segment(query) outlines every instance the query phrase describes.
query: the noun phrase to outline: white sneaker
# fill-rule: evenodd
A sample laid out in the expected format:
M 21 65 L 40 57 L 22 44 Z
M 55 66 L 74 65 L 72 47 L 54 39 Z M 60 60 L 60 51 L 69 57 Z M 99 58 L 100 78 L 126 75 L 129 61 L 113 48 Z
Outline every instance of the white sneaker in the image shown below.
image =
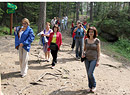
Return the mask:
M 92 90 L 92 92 L 95 92 L 96 91 L 96 87 L 93 87 Z
M 49 62 L 50 62 L 50 58 L 46 61 Z
M 51 69 L 54 69 L 54 66 L 52 66 Z
M 22 74 L 22 78 L 23 78 L 27 75 L 25 73 L 23 76 Z
M 86 90 L 88 91 L 86 92 L 91 92 L 93 90 L 90 88 Z

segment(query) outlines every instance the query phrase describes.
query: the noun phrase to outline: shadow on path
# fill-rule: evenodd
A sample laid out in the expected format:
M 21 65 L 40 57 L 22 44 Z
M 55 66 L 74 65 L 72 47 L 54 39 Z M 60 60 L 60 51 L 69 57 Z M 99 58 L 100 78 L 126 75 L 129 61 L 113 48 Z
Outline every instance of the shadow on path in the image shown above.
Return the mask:
M 28 65 L 35 64 L 40 64 L 40 62 L 47 62 L 43 60 L 29 60 L 28 63 Z M 15 65 L 19 65 L 19 61 L 15 61 Z
M 1 74 L 1 78 L 2 80 L 15 77 L 16 78 L 20 77 L 20 71 L 16 71 L 18 72 L 13 72 Z
M 59 90 L 54 91 L 48 95 L 86 95 L 91 93 L 92 92 L 88 92 L 85 90 L 72 91 L 61 91 L 61 89 L 57 89 Z
M 51 64 L 46 63 L 48 64 L 47 65 L 39 66 L 41 65 L 37 66 L 29 66 L 29 69 L 37 70 L 50 69 L 51 68 Z
M 73 57 L 74 58 L 60 58 L 58 59 L 58 63 L 62 63 L 73 62 L 77 60 Z

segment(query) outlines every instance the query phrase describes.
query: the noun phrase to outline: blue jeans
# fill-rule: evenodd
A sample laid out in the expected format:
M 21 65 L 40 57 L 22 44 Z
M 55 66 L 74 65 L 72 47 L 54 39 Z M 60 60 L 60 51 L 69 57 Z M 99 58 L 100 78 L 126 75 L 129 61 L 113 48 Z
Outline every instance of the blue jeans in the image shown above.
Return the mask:
M 96 62 L 96 60 L 88 61 L 88 59 L 85 60 L 85 65 L 87 73 L 88 79 L 88 84 L 89 88 L 93 89 L 92 88 L 92 87 L 96 87 L 96 83 L 93 73 L 95 69 L 96 65 L 97 60 Z
M 75 50 L 76 53 L 76 57 L 81 57 L 83 51 L 84 43 L 84 38 L 76 38 L 75 43 L 76 41 L 76 52 Z M 78 51 L 78 50 L 80 46 L 80 51 Z

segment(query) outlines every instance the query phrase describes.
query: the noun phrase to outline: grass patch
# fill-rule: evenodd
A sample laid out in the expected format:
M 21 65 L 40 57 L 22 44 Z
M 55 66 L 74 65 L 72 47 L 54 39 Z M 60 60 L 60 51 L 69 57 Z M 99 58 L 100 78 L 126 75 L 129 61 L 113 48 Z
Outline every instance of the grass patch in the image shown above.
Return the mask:
M 5 26 L 0 26 L 0 36 L 8 35 L 10 32 L 10 28 Z
M 99 37 L 100 41 L 101 39 L 101 44 L 102 52 L 103 52 L 108 55 L 115 58 L 116 59 L 120 61 L 124 61 L 123 62 L 125 61 L 129 63 L 130 61 L 130 44 L 129 40 L 125 39 L 119 39 L 117 42 L 113 43 L 106 42 L 103 38 Z

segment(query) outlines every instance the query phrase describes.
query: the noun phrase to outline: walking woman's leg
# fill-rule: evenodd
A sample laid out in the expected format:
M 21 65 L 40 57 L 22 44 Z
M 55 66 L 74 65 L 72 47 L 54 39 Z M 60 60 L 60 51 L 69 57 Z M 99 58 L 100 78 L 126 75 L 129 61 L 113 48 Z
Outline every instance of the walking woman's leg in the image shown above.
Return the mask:
M 52 62 L 52 66 L 55 66 L 55 61 L 54 63 L 55 57 L 55 51 L 53 50 L 51 50 L 51 53 L 53 58 Z
M 94 73 L 93 75 L 96 65 L 96 60 L 92 60 L 94 61 L 90 61 L 90 67 L 89 65 L 88 75 L 92 84 L 91 83 L 92 87 L 96 87 L 96 82 L 94 77 Z
M 75 42 L 74 37 L 73 40 L 71 48 L 73 49 L 74 48 Z
M 79 39 L 76 39 L 76 52 L 75 50 L 76 54 L 76 58 L 80 57 L 79 56 L 78 47 L 79 49 Z
M 29 58 L 28 53 L 24 48 L 23 51 L 23 56 L 22 69 L 22 75 L 26 75 L 27 74 L 28 66 L 28 60 Z
M 85 61 L 85 65 L 87 74 L 88 80 L 88 85 L 91 90 L 92 88 L 91 81 L 88 75 L 89 70 L 90 66 L 90 62 L 86 59 Z
M 19 47 L 19 61 L 21 73 L 22 76 L 22 66 L 23 54 L 23 48 L 21 47 Z
M 43 50 L 45 54 L 45 60 L 47 60 L 47 43 L 43 46 Z

